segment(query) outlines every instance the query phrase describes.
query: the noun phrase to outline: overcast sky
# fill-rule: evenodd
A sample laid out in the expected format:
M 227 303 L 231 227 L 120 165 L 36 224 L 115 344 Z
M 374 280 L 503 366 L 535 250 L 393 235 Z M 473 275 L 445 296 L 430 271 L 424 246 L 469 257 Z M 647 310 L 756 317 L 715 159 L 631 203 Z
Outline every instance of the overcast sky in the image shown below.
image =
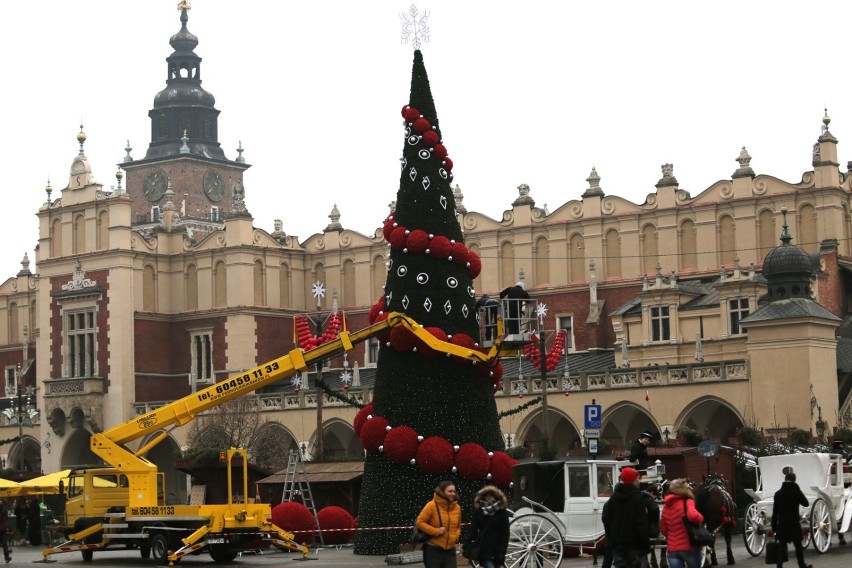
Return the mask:
M 517 196 L 517 185 L 527 183 L 537 204 L 554 208 L 583 194 L 591 167 L 596 166 L 604 191 L 642 204 L 661 176 L 660 164 L 671 162 L 681 187 L 695 196 L 717 180 L 731 177 L 741 146 L 746 145 L 755 171 L 796 183 L 810 166 L 812 145 L 819 135 L 823 108 L 827 105 L 843 171 L 852 154 L 852 48 L 847 24 L 852 16 L 852 3 L 845 1 L 595 1 L 421 0 L 417 6 L 430 14 L 431 41 L 422 47 L 443 134 L 467 208 L 498 219 Z M 333 204 L 339 205 L 343 227 L 369 235 L 379 227 L 397 190 L 403 137 L 400 110 L 408 99 L 413 48 L 400 43 L 400 13 L 408 10 L 411 0 L 292 2 L 193 0 L 188 27 L 199 38 L 203 87 L 215 96 L 219 117 L 219 140 L 230 160 L 241 139 L 250 168 L 245 174 L 246 202 L 257 226 L 272 232 L 274 219 L 282 218 L 284 231 L 303 240 L 325 228 Z M 177 0 L 43 0 L 5 3 L 0 36 L 3 61 L 5 221 L 0 227 L 0 281 L 15 274 L 26 251 L 33 260 L 38 237 L 35 213 L 45 199 L 44 187 L 49 176 L 57 198 L 67 183 L 81 117 L 88 140 L 84 149 L 97 178 L 108 189 L 129 138 L 134 159 L 143 158 L 150 139 L 149 111 L 155 94 L 165 87 L 169 37 L 180 29 Z

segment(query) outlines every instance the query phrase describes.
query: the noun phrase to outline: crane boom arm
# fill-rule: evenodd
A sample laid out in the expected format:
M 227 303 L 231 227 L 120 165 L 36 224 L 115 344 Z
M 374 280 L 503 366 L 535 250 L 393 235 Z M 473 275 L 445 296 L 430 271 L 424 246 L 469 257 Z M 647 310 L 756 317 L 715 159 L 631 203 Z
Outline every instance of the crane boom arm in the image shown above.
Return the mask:
M 486 355 L 479 351 L 439 340 L 406 315 L 398 312 L 391 312 L 387 319 L 351 333 L 345 331 L 339 334 L 338 338 L 309 351 L 294 349 L 287 354 L 186 396 L 108 430 L 92 436 L 91 449 L 112 465 L 127 463 L 128 456 L 116 459 L 117 446 L 143 437 L 174 424 L 182 425 L 192 420 L 199 413 L 306 370 L 315 363 L 351 350 L 356 345 L 393 327 L 405 327 L 432 349 L 479 363 L 488 361 L 499 355 L 499 340 Z

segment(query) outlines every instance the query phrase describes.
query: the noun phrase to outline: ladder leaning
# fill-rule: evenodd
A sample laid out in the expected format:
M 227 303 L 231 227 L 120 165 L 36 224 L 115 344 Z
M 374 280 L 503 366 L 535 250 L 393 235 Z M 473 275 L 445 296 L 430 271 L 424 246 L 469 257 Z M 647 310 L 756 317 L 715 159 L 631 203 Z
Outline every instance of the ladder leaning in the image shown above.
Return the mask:
M 320 545 L 324 545 L 321 529 L 306 470 L 305 465 L 301 458 L 301 452 L 297 449 L 289 452 L 287 468 L 285 474 L 284 488 L 282 495 L 282 503 L 294 501 L 298 495 L 302 503 L 311 513 L 315 519 L 317 539 Z

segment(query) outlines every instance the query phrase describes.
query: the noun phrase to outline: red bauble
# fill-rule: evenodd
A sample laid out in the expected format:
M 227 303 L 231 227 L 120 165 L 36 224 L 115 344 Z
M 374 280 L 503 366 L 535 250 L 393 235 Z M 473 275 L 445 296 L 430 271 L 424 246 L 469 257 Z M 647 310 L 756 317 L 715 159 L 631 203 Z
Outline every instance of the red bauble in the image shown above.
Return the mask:
M 473 480 L 478 480 L 484 478 L 490 470 L 490 460 L 487 451 L 483 447 L 478 444 L 472 443 L 466 443 L 461 445 L 456 455 L 455 463 L 458 472 L 462 477 Z
M 313 539 L 316 527 L 316 522 L 314 517 L 308 509 L 302 503 L 296 502 L 287 502 L 276 505 L 272 510 L 272 522 L 277 526 L 293 533 L 296 541 L 310 543 Z
M 410 253 L 422 253 L 428 248 L 430 240 L 427 233 L 419 228 L 410 232 L 407 241 L 407 246 Z
M 495 383 L 499 383 L 502 379 L 504 371 L 502 362 L 499 362 L 493 367 L 492 372 L 493 372 L 492 379 Z
M 437 158 L 442 160 L 446 157 L 448 153 L 446 147 L 442 144 L 435 144 L 434 147 L 434 154 Z
M 432 357 L 440 355 L 441 353 L 433 349 L 424 342 L 418 338 L 417 345 L 418 351 L 422 356 Z M 441 328 L 435 327 L 427 327 L 424 329 L 437 339 L 443 341 L 447 341 L 447 335 Z
M 396 351 L 403 352 L 409 352 L 417 343 L 417 338 L 411 331 L 403 327 L 395 327 L 390 330 L 390 341 L 391 345 Z
M 437 132 L 433 130 L 429 130 L 424 132 L 422 137 L 423 141 L 427 146 L 432 147 L 439 143 L 439 138 Z
M 373 413 L 373 403 L 371 402 L 357 412 L 355 417 L 353 420 L 353 428 L 356 434 L 356 435 L 360 436 L 360 432 L 362 427 L 367 420 L 367 417 Z
M 403 113 L 403 117 L 407 123 L 412 123 L 416 121 L 420 116 L 420 112 L 416 109 L 412 107 L 407 107 L 409 108 L 404 108 Z
M 318 510 L 317 516 L 324 545 L 339 545 L 346 544 L 355 538 L 355 523 L 354 519 L 349 512 L 342 508 L 335 506 L 328 506 Z
M 469 256 L 469 250 L 462 242 L 457 242 L 452 245 L 451 251 L 451 255 L 453 258 L 453 262 L 454 262 L 463 266 L 467 263 Z
M 466 349 L 475 350 L 475 340 L 465 333 L 455 333 L 450 340 L 450 343 Z M 470 365 L 470 360 L 458 356 L 454 356 L 454 361 L 463 365 Z
M 518 462 L 505 453 L 500 451 L 495 451 L 491 460 L 491 465 L 490 472 L 492 477 L 491 480 L 493 484 L 499 487 L 508 487 L 512 480 L 512 466 L 518 463 Z
M 415 458 L 418 446 L 418 433 L 413 429 L 406 426 L 401 426 L 392 429 L 385 437 L 383 450 L 389 461 L 399 465 L 408 464 L 412 458 Z
M 469 276 L 473 279 L 477 277 L 480 273 L 482 268 L 481 260 L 479 256 L 472 251 L 468 250 L 468 254 L 467 269 Z
M 385 343 L 389 341 L 390 335 L 390 331 L 389 329 L 379 333 L 376 337 L 381 343 Z M 377 315 L 375 323 L 378 323 L 387 320 L 388 316 L 387 312 L 381 312 Z
M 374 324 L 380 312 L 384 310 L 385 302 L 385 297 L 381 296 L 371 308 L 368 317 L 369 324 Z
M 446 439 L 436 436 L 432 436 L 424 440 L 418 447 L 416 455 L 416 463 L 423 471 L 429 474 L 436 474 L 443 473 L 451 469 L 453 465 L 454 452 L 452 446 Z
M 418 118 L 413 122 L 412 126 L 412 130 L 418 134 L 422 134 L 427 131 L 431 129 L 431 125 L 429 121 L 424 118 Z
M 388 241 L 394 249 L 401 249 L 406 246 L 407 238 L 407 228 L 397 226 L 392 232 Z
M 453 169 L 453 162 L 449 157 L 445 157 L 443 160 L 443 165 L 445 169 L 449 172 Z
M 384 417 L 378 416 L 374 416 L 365 422 L 362 427 L 359 434 L 363 447 L 370 452 L 377 452 L 379 447 L 383 445 L 384 439 L 387 433 L 386 429 L 388 425 L 387 421 Z
M 391 216 L 387 217 L 383 225 L 383 235 L 386 240 L 389 241 L 390 235 L 395 226 L 394 226 L 396 222 L 392 214 Z
M 430 247 L 430 254 L 437 258 L 447 258 L 450 254 L 452 246 L 449 239 L 443 235 L 438 235 L 431 240 Z

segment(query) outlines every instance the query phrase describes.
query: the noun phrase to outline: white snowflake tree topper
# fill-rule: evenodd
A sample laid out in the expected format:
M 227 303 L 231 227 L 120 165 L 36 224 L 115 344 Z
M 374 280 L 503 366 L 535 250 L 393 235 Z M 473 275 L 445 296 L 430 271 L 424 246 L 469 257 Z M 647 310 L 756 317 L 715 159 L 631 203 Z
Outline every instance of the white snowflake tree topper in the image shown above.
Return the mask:
M 321 301 L 325 294 L 325 287 L 323 283 L 319 281 L 312 284 L 311 293 L 316 299 L 318 309 L 321 305 Z
M 420 49 L 421 43 L 428 43 L 430 38 L 430 33 L 428 21 L 429 13 L 427 10 L 421 15 L 416 5 L 412 4 L 407 13 L 404 12 L 400 14 L 401 24 L 402 22 L 401 43 L 405 44 L 410 42 L 415 49 Z
M 537 318 L 542 322 L 545 317 L 546 317 L 548 310 L 547 306 L 539 301 L 536 306 L 535 310 Z

